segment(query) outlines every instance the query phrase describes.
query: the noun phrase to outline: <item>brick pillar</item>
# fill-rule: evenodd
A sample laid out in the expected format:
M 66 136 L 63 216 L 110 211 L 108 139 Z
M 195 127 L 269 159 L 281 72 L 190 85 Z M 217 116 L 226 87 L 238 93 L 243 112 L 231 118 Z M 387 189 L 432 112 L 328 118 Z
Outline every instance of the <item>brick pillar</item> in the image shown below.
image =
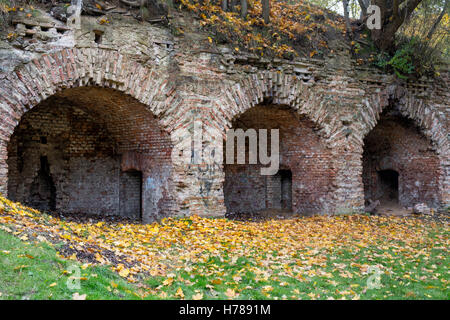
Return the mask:
M 207 217 L 214 216 L 224 216 L 226 211 L 224 203 L 223 187 L 224 175 L 223 167 L 221 166 L 187 164 L 185 165 L 177 165 L 174 170 L 175 171 L 174 180 L 176 201 L 178 206 L 176 215 L 187 216 L 194 214 Z
M 335 155 L 333 164 L 336 171 L 336 177 L 332 187 L 334 188 L 331 201 L 327 205 L 329 209 L 328 210 L 333 213 L 343 213 L 362 212 L 364 209 L 364 191 L 362 179 L 362 147 L 361 152 L 357 149 L 349 148 L 342 149 L 340 151 L 336 149 L 334 151 Z
M 175 195 L 178 208 L 176 210 L 178 215 L 186 216 L 194 214 L 201 216 L 222 216 L 226 213 L 224 202 L 223 188 L 224 174 L 221 152 L 223 145 L 223 139 L 221 134 L 202 124 L 200 120 L 191 120 L 191 122 L 187 127 L 179 128 L 170 134 L 174 145 L 172 152 L 172 163 L 174 167 L 173 182 L 175 189 Z
M 153 222 L 155 218 L 161 218 L 162 216 L 161 207 L 160 209 L 159 203 L 164 196 L 164 193 L 167 193 L 167 184 L 165 183 L 167 180 L 152 173 L 153 174 L 144 174 L 142 184 L 142 222 L 147 223 Z

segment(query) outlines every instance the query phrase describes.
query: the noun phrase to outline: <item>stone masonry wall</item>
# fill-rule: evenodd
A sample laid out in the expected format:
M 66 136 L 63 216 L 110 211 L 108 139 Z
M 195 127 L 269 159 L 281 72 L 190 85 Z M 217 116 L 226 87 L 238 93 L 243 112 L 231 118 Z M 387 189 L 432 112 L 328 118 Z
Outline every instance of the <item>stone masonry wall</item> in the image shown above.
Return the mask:
M 450 157 L 448 136 L 449 90 L 448 71 L 437 78 L 405 82 L 370 68 L 357 67 L 344 44 L 333 44 L 333 55 L 322 60 L 298 58 L 292 61 L 268 59 L 245 53 L 238 53 L 225 46 L 211 46 L 207 34 L 186 32 L 175 37 L 168 29 L 134 21 L 122 16 L 106 27 L 101 25 L 92 17 L 83 17 L 81 30 L 66 29 L 55 33 L 46 41 L 41 41 L 39 23 L 34 22 L 33 35 L 13 44 L 3 41 L 0 50 L 0 192 L 6 194 L 9 179 L 15 179 L 9 172 L 8 147 L 14 130 L 26 113 L 53 96 L 74 100 L 78 108 L 90 104 L 94 119 L 102 119 L 109 138 L 115 141 L 114 154 L 120 155 L 120 172 L 134 170 L 142 172 L 142 203 L 148 219 L 169 215 L 185 215 L 198 214 L 208 216 L 225 214 L 229 187 L 224 166 L 193 163 L 171 163 L 172 152 L 178 152 L 190 144 L 185 132 L 192 132 L 196 122 L 202 122 L 205 138 L 215 131 L 223 133 L 234 125 L 234 121 L 264 103 L 289 109 L 293 119 L 284 121 L 280 126 L 292 125 L 305 143 L 298 151 L 299 159 L 305 159 L 310 150 L 317 148 L 326 160 L 314 172 L 324 172 L 325 177 L 307 179 L 309 185 L 317 184 L 321 190 L 313 200 L 313 193 L 292 193 L 293 208 L 299 212 L 330 213 L 361 211 L 364 206 L 363 153 L 367 147 L 365 143 L 378 123 L 384 110 L 394 106 L 402 118 L 410 120 L 430 144 L 427 155 L 433 164 L 429 193 L 437 193 L 430 198 L 416 195 L 412 189 L 404 202 L 427 201 L 431 205 L 443 208 L 450 205 Z M 410 137 L 418 147 L 407 152 L 418 159 L 423 140 Z M 290 168 L 292 172 L 292 190 L 302 190 L 301 182 L 296 179 L 296 168 Z M 19 36 L 29 22 L 20 20 L 15 26 Z M 208 147 L 221 148 L 224 140 L 210 140 Z M 43 185 L 48 185 L 43 174 L 39 178 Z M 293 118 L 302 119 L 295 128 Z M 101 42 L 94 35 L 102 32 Z M 99 95 L 99 90 L 106 90 L 107 94 Z M 405 131 L 404 135 L 411 136 L 413 132 Z M 45 197 L 52 194 L 50 186 Z M 54 20 L 55 29 L 60 28 Z

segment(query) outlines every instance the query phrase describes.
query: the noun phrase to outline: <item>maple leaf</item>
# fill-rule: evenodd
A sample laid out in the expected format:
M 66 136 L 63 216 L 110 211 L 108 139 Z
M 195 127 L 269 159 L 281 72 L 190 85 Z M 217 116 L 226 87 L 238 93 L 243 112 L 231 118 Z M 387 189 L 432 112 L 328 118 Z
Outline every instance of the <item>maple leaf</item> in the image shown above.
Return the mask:
M 192 300 L 201 300 L 203 299 L 203 295 L 202 293 L 198 293 L 192 296 Z
M 152 234 L 157 234 L 159 232 L 159 228 L 158 225 L 155 225 L 155 226 L 149 229 L 149 232 L 154 233 Z
M 226 296 L 230 298 L 234 298 L 238 296 L 240 294 L 238 294 L 232 289 L 228 288 L 225 293 Z
M 182 287 L 179 287 L 176 292 L 175 296 L 178 297 L 180 297 L 182 300 L 185 296 L 182 289 L 180 288 Z
M 73 300 L 86 300 L 87 295 L 85 294 L 81 295 L 77 292 L 75 292 L 74 294 L 73 292 L 72 299 Z
M 174 282 L 174 278 L 172 277 L 170 277 L 168 278 L 163 281 L 163 285 L 168 286 L 169 286 Z
M 19 270 L 29 267 L 28 265 L 22 265 L 14 267 L 13 271 L 14 270 Z
M 119 270 L 119 275 L 123 277 L 126 277 L 130 274 L 130 270 L 126 268 L 125 268 L 123 264 L 119 264 L 116 269 L 118 272 Z

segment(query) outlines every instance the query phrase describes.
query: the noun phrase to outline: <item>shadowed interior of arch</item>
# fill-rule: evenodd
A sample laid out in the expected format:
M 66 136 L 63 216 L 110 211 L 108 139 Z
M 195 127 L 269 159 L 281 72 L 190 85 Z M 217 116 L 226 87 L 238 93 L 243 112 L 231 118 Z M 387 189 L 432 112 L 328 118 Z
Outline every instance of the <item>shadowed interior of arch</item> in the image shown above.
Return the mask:
M 133 98 L 116 90 L 94 87 L 81 87 L 61 91 L 45 100 L 23 115 L 8 144 L 8 194 L 11 199 L 22 202 L 42 210 L 56 210 L 63 213 L 114 215 L 135 219 L 149 220 L 155 216 L 163 214 L 171 205 L 170 191 L 168 192 L 171 167 L 171 143 L 168 134 L 159 127 L 157 120 L 145 106 Z M 151 180 L 151 185 L 145 182 Z
M 386 202 L 398 203 L 398 185 L 399 175 L 397 171 L 388 169 L 389 170 L 382 170 L 378 171 L 378 179 L 381 191 L 382 192 L 381 199 Z
M 289 215 L 294 213 L 303 214 L 318 213 L 323 211 L 324 203 L 328 197 L 335 173 L 331 165 L 331 153 L 317 133 L 317 128 L 313 122 L 304 117 L 297 114 L 289 106 L 282 106 L 265 104 L 256 106 L 248 110 L 233 121 L 233 129 L 256 129 L 268 129 L 269 138 L 270 129 L 279 129 L 280 136 L 279 147 L 280 168 L 275 175 L 261 175 L 260 168 L 268 166 L 260 164 L 259 159 L 257 164 L 249 164 L 249 139 L 246 139 L 246 164 L 237 164 L 236 142 L 235 145 L 235 159 L 234 164 L 229 164 L 224 157 L 225 178 L 224 187 L 225 204 L 228 216 L 265 215 Z M 271 153 L 269 141 L 267 154 Z
M 370 206 L 374 201 L 379 200 L 380 204 L 378 211 L 397 212 L 401 213 L 403 209 L 412 208 L 415 204 L 424 203 L 431 207 L 439 207 L 439 190 L 440 164 L 439 159 L 430 140 L 426 138 L 413 121 L 402 116 L 398 109 L 391 107 L 384 111 L 374 129 L 368 134 L 364 140 L 363 165 L 363 178 L 366 206 Z

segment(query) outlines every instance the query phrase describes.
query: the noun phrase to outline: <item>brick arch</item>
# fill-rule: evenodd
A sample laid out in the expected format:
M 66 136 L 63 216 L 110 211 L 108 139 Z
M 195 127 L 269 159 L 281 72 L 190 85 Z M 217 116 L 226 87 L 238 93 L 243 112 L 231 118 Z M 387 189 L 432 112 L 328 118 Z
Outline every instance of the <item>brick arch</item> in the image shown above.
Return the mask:
M 175 92 L 167 80 L 157 75 L 157 71 L 151 69 L 115 51 L 89 48 L 71 48 L 44 55 L 20 67 L 14 71 L 0 78 L 0 114 L 2 119 L 0 129 L 0 192 L 6 195 L 8 178 L 7 155 L 7 147 L 14 130 L 25 113 L 49 97 L 64 89 L 88 86 L 93 86 L 114 89 L 132 97 L 143 104 L 157 118 L 159 127 L 170 134 L 172 126 L 175 121 L 168 111 L 168 101 L 173 98 Z
M 210 119 L 219 119 L 210 124 L 213 126 L 217 123 L 222 124 L 218 129 L 223 132 L 232 126 L 234 120 L 249 110 L 268 100 L 274 106 L 287 106 L 296 114 L 313 124 L 315 133 L 332 155 L 327 169 L 332 170 L 332 179 L 329 184 L 330 188 L 327 193 L 321 212 L 334 212 L 342 209 L 341 203 L 348 202 L 344 197 L 345 189 L 341 193 L 340 189 L 345 188 L 345 180 L 340 178 L 346 169 L 342 162 L 344 142 L 346 134 L 340 121 L 328 112 L 332 109 L 328 104 L 333 102 L 319 92 L 313 85 L 306 83 L 292 75 L 278 72 L 262 71 L 262 72 L 246 76 L 243 80 L 223 87 L 221 94 L 215 101 L 210 115 L 205 115 Z M 216 182 L 223 185 L 225 180 L 224 174 Z M 224 200 L 224 193 L 219 197 Z
M 450 147 L 448 141 L 448 133 L 447 129 L 440 119 L 437 113 L 438 108 L 431 106 L 422 99 L 416 97 L 401 86 L 396 84 L 390 86 L 380 93 L 369 96 L 364 102 L 364 106 L 360 110 L 359 116 L 361 128 L 357 134 L 358 136 L 354 145 L 356 152 L 362 156 L 364 149 L 364 139 L 375 127 L 378 123 L 382 112 L 393 102 L 398 108 L 402 116 L 406 119 L 410 120 L 417 126 L 420 131 L 430 142 L 439 160 L 439 164 L 441 172 L 439 179 L 439 188 L 442 206 L 447 206 L 450 202 L 450 178 L 448 173 L 450 172 L 450 164 L 448 160 L 450 155 Z
M 381 114 L 390 103 L 390 101 L 394 101 L 403 117 L 412 120 L 420 128 L 422 133 L 435 145 L 436 151 L 440 154 L 448 154 L 450 150 L 447 135 L 447 130 L 439 119 L 435 110 L 439 108 L 434 108 L 421 99 L 408 92 L 405 88 L 398 85 L 392 85 L 380 93 L 372 95 L 366 98 L 360 112 L 359 117 L 362 126 L 358 132 L 359 139 L 357 141 L 356 146 L 363 147 L 363 140 L 367 135 L 377 124 Z
M 6 121 L 13 124 L 20 116 L 43 100 L 57 92 L 66 88 L 85 86 L 89 85 L 115 89 L 133 97 L 145 105 L 157 117 L 164 113 L 167 104 L 163 103 L 169 96 L 173 95 L 173 91 L 167 80 L 157 75 L 157 71 L 151 69 L 115 51 L 89 48 L 85 49 L 66 49 L 53 53 L 44 55 L 40 58 L 33 60 L 7 75 L 1 81 L 0 101 L 5 116 L 9 116 Z M 170 126 L 166 120 L 161 118 L 161 124 L 166 130 Z
M 232 121 L 248 110 L 264 102 L 265 99 L 270 99 L 272 105 L 283 105 L 288 106 L 298 114 L 304 116 L 314 123 L 319 130 L 318 133 L 328 143 L 338 136 L 336 134 L 339 129 L 339 125 L 327 111 L 327 100 L 310 85 L 305 83 L 297 77 L 292 75 L 278 72 L 264 71 L 259 73 L 249 75 L 239 82 L 228 85 L 223 88 L 221 97 L 217 100 L 215 113 L 219 113 L 224 120 L 225 128 L 230 128 Z

